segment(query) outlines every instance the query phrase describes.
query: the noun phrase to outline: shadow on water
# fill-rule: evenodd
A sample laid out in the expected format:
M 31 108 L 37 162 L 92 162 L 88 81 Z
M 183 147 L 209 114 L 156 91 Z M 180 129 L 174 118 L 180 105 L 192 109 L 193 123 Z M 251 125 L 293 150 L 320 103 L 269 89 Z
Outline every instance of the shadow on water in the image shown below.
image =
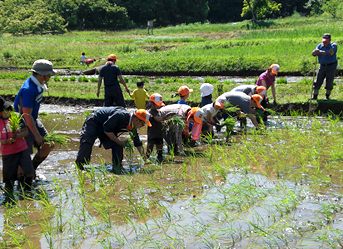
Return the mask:
M 84 120 L 83 109 L 55 106 L 41 106 L 48 114 L 40 117 L 48 131 L 56 126 L 55 131 L 68 135 L 73 139 L 67 147 L 57 146 L 36 172 L 43 180 L 36 186 L 37 198 L 17 201 L 13 207 L 0 206 L 0 228 L 3 232 L 0 247 L 7 248 L 17 244 L 24 248 L 148 248 L 180 248 L 184 247 L 205 248 L 264 248 L 268 247 L 291 248 L 311 247 L 315 248 L 326 247 L 331 244 L 338 247 L 343 238 L 342 187 L 340 167 L 334 166 L 343 162 L 343 154 L 330 146 L 325 155 L 319 150 L 330 144 L 330 134 L 341 144 L 339 137 L 339 121 L 328 122 L 324 117 L 311 120 L 305 117 L 269 117 L 266 133 L 256 133 L 250 121 L 246 132 L 239 131 L 239 123 L 235 127 L 235 134 L 229 142 L 225 142 L 225 128 L 216 136 L 211 144 L 200 142 L 194 147 L 187 148 L 184 156 L 173 156 L 165 154 L 166 160 L 163 164 L 155 163 L 156 155 L 152 155 L 150 163 L 144 164 L 136 154 L 124 157 L 125 174 L 119 175 L 111 174 L 111 153 L 96 145 L 93 148 L 91 163 L 83 172 L 76 170 L 74 163 L 79 143 L 79 133 Z M 319 142 L 312 136 L 311 132 L 327 134 Z M 140 129 L 141 138 L 146 146 L 146 130 Z

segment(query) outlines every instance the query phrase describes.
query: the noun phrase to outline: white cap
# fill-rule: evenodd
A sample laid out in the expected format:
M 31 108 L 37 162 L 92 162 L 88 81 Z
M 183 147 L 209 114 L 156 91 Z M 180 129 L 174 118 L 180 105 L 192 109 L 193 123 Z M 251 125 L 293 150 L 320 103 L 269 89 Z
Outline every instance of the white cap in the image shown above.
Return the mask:
M 200 86 L 201 96 L 202 97 L 204 97 L 209 95 L 212 94 L 212 93 L 214 89 L 213 85 L 208 83 L 204 83 Z

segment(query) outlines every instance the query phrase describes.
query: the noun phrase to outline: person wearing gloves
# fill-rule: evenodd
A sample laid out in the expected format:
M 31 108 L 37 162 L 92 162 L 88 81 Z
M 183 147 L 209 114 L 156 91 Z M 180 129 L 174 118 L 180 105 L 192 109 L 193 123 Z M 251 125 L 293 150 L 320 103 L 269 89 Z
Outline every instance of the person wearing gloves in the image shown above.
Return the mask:
M 53 64 L 47 60 L 41 59 L 34 62 L 31 70 L 32 74 L 25 82 L 20 89 L 14 101 L 14 105 L 15 111 L 21 113 L 28 127 L 28 134 L 25 138 L 30 155 L 33 153 L 33 146 L 37 148 L 37 152 L 32 160 L 32 164 L 35 170 L 36 170 L 54 148 L 54 143 L 48 144 L 44 142 L 44 136 L 48 134 L 48 133 L 43 124 L 39 121 L 38 116 L 39 109 L 43 98 L 43 92 L 48 90 L 47 83 L 52 75 L 56 75 L 53 69 Z M 23 181 L 23 179 L 18 179 L 18 181 Z
M 200 86 L 201 96 L 201 103 L 200 107 L 202 108 L 204 106 L 213 102 L 212 99 L 212 93 L 214 89 L 213 85 L 208 83 L 204 83 Z
M 168 150 L 174 149 L 174 154 L 176 155 L 183 152 L 182 138 L 182 134 L 189 135 L 189 123 L 194 123 L 192 130 L 192 138 L 195 139 L 198 134 L 194 134 L 201 131 L 202 121 L 203 112 L 197 107 L 191 108 L 190 106 L 182 104 L 173 104 L 171 105 L 167 105 L 159 109 L 162 117 L 167 117 L 163 120 L 167 120 L 173 116 L 180 116 L 185 122 L 185 126 L 184 130 L 179 126 L 175 126 L 171 123 L 167 121 L 167 127 L 164 127 L 165 130 L 164 137 L 168 145 Z M 193 130 L 196 131 L 193 134 Z
M 312 55 L 318 57 L 318 61 L 320 65 L 317 73 L 317 77 L 316 81 L 314 85 L 314 91 L 312 99 L 316 101 L 321 87 L 325 78 L 326 78 L 326 84 L 325 88 L 326 90 L 326 94 L 324 99 L 325 101 L 329 100 L 330 95 L 333 88 L 333 83 L 338 62 L 336 57 L 337 51 L 337 44 L 332 42 L 331 41 L 331 33 L 325 33 L 322 38 L 322 43 L 318 44 L 316 48 L 312 51 Z
M 219 96 L 216 100 L 215 102 L 208 104 L 201 108 L 202 112 L 203 110 L 204 115 L 202 118 L 204 122 L 203 125 L 202 129 L 203 133 L 211 132 L 213 135 L 213 126 L 216 126 L 217 130 L 218 131 L 221 127 L 219 121 L 216 116 L 219 110 L 224 108 L 226 101 L 227 101 L 225 97 L 221 96 Z
M 223 94 L 217 98 L 220 98 L 225 97 L 230 106 L 235 106 L 241 109 L 238 113 L 239 115 L 243 113 L 247 114 L 248 118 L 249 117 L 256 128 L 259 128 L 259 123 L 258 123 L 256 118 L 253 114 L 253 112 L 252 107 L 256 107 L 262 109 L 263 112 L 265 110 L 264 109 L 261 105 L 262 99 L 263 99 L 260 95 L 256 94 L 252 95 L 251 97 L 242 92 L 227 92 Z
M 133 142 L 141 156 L 145 158 L 141 140 L 140 139 L 137 130 L 146 124 L 151 128 L 151 124 L 149 120 L 150 115 L 145 109 L 139 109 L 132 114 L 123 107 L 103 107 L 94 111 L 94 113 L 89 114 L 84 123 L 80 135 L 80 145 L 75 163 L 78 168 L 82 170 L 84 169 L 83 165 L 90 163 L 92 147 L 96 139 L 99 138 L 102 144 L 105 149 L 112 149 L 113 173 L 120 174 L 123 170 L 122 164 L 123 156 L 123 148 L 126 142 L 119 139 L 120 134 L 128 131 L 132 131 L 134 136 Z
M 258 86 L 264 86 L 266 89 L 267 90 L 271 87 L 273 99 L 273 104 L 275 105 L 277 104 L 276 100 L 275 85 L 275 78 L 278 74 L 280 67 L 278 64 L 272 64 L 266 71 L 259 76 L 257 81 L 256 84 Z M 265 99 L 266 103 L 268 102 L 266 95 L 264 99 Z

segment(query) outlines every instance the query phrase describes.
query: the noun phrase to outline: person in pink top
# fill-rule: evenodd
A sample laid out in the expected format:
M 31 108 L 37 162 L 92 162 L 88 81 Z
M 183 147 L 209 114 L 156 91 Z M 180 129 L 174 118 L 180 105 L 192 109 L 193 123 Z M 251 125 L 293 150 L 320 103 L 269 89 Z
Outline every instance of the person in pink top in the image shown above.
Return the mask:
M 28 134 L 28 130 L 25 122 L 23 118 L 21 118 L 20 129 L 17 130 L 15 134 L 12 134 L 10 123 L 10 111 L 13 109 L 10 103 L 6 101 L 0 95 L 0 127 L 1 135 L 0 133 L 1 150 L 3 166 L 3 181 L 5 184 L 5 195 L 8 197 L 13 199 L 13 191 L 14 181 L 21 178 L 25 177 L 23 182 L 19 181 L 18 186 L 21 190 L 26 192 L 31 190 L 31 186 L 33 179 L 35 170 L 34 170 L 31 159 L 27 144 L 24 138 Z
M 272 64 L 266 71 L 259 76 L 257 81 L 256 84 L 258 86 L 264 86 L 267 90 L 271 87 L 273 98 L 273 104 L 276 105 L 275 86 L 275 78 L 278 73 L 280 66 L 277 64 Z M 265 109 L 267 101 L 267 100 L 266 96 L 261 104 Z

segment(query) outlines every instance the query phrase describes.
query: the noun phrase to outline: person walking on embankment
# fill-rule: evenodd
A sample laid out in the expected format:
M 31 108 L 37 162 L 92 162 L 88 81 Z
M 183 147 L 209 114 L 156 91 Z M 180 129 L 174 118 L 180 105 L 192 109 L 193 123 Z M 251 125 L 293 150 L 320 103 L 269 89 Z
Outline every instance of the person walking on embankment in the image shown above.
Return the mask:
M 322 43 L 318 44 L 316 48 L 312 51 L 312 55 L 318 57 L 318 61 L 320 65 L 318 69 L 316 82 L 314 84 L 314 90 L 312 100 L 317 100 L 319 92 L 325 78 L 326 78 L 326 84 L 325 88 L 326 90 L 326 94 L 324 99 L 325 101 L 329 100 L 330 95 L 333 88 L 333 83 L 338 62 L 336 57 L 337 51 L 337 44 L 332 42 L 331 41 L 331 33 L 325 33 L 322 38 Z
M 101 85 L 104 78 L 104 106 L 108 107 L 109 106 L 119 106 L 126 107 L 122 91 L 120 87 L 118 79 L 120 80 L 120 82 L 125 88 L 130 96 L 130 91 L 127 86 L 125 81 L 122 76 L 122 74 L 118 66 L 114 64 L 118 61 L 115 54 L 110 54 L 107 59 L 106 64 L 100 69 L 98 81 L 97 97 L 99 98 L 100 90 Z
M 266 89 L 267 90 L 271 87 L 273 99 L 273 104 L 275 105 L 277 104 L 276 99 L 275 83 L 275 79 L 277 75 L 280 68 L 281 67 L 277 64 L 272 64 L 267 70 L 259 76 L 257 81 L 256 84 L 258 86 L 264 86 Z M 265 109 L 268 102 L 268 99 L 266 94 L 265 97 L 262 102 L 261 104 Z
M 25 120 L 29 129 L 29 133 L 25 138 L 30 154 L 33 154 L 33 145 L 38 150 L 32 160 L 32 164 L 35 170 L 36 170 L 54 148 L 54 143 L 48 144 L 44 142 L 44 136 L 48 134 L 48 133 L 43 124 L 38 119 L 38 113 L 43 97 L 43 92 L 49 90 L 46 84 L 52 75 L 56 75 L 53 69 L 53 64 L 47 60 L 41 59 L 34 62 L 31 70 L 32 74 L 25 82 L 20 89 L 14 101 L 14 107 L 16 112 L 20 112 Z

